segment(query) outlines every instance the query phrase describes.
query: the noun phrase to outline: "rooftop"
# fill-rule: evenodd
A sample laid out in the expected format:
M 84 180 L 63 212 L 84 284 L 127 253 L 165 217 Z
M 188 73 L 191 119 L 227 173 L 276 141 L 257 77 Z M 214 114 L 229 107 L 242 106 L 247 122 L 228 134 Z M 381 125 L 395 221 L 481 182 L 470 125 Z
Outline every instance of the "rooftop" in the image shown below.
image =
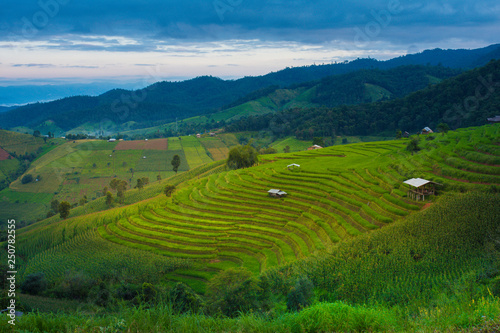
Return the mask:
M 404 181 L 404 183 L 417 188 L 430 183 L 435 184 L 439 184 L 432 181 L 427 180 L 419 178 L 414 178 Z

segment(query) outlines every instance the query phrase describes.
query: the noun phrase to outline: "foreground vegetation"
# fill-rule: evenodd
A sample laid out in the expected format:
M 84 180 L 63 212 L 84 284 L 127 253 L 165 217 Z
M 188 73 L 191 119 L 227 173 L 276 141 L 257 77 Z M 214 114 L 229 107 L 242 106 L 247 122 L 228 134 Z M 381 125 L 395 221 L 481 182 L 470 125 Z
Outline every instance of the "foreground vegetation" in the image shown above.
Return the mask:
M 386 331 L 446 331 L 453 332 L 482 327 L 498 328 L 500 312 L 499 249 L 496 242 L 500 236 L 497 218 L 500 213 L 500 199 L 498 195 L 471 193 L 443 198 L 432 207 L 399 223 L 336 245 L 331 251 L 268 270 L 256 278 L 227 280 L 227 274 L 218 276 L 209 284 L 206 304 L 193 302 L 189 289 L 179 295 L 179 286 L 158 291 L 152 295 L 143 289 L 138 295 L 143 304 L 132 308 L 111 300 L 105 313 L 97 307 L 71 314 L 30 313 L 18 319 L 16 329 L 37 332 L 107 331 L 156 332 L 236 331 L 249 332 Z M 218 277 L 223 282 L 240 287 L 222 289 L 217 282 Z M 187 304 L 198 307 L 197 314 L 181 313 L 188 309 Z M 227 317 L 214 317 L 219 312 Z M 2 322 L 5 332 L 10 327 Z M 216 298 L 210 293 L 217 290 Z M 100 315 L 87 315 L 89 311 Z

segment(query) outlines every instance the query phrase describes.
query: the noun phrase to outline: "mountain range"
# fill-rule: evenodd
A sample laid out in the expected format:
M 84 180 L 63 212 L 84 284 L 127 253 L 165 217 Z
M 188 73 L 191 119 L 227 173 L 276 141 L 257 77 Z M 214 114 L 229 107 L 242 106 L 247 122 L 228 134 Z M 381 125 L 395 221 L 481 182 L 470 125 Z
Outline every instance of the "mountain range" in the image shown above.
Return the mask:
M 358 59 L 350 62 L 289 68 L 262 76 L 248 77 L 236 80 L 225 80 L 208 76 L 201 77 L 181 82 L 159 82 L 142 89 L 133 91 L 121 89 L 114 89 L 98 96 L 76 96 L 45 103 L 30 104 L 16 109 L 0 113 L 0 122 L 4 128 L 12 128 L 21 127 L 33 129 L 50 121 L 53 127 L 65 133 L 86 124 L 91 128 L 98 128 L 104 122 L 110 122 L 115 125 L 114 130 L 119 131 L 123 124 L 132 124 L 136 128 L 147 127 L 160 122 L 164 123 L 195 116 L 211 114 L 215 112 L 236 107 L 281 88 L 318 87 L 310 102 L 316 105 L 333 106 L 396 98 L 427 85 L 460 73 L 456 69 L 464 70 L 486 65 L 491 59 L 500 58 L 500 43 L 489 47 L 473 50 L 445 50 L 437 49 L 384 61 L 372 59 Z M 424 65 L 428 67 L 436 66 L 442 70 L 432 69 L 438 76 L 427 74 L 429 80 L 422 86 L 407 82 L 398 83 L 388 88 L 380 89 L 366 78 L 372 78 L 375 82 L 385 75 L 381 71 L 409 65 Z M 345 76 L 340 81 L 333 76 L 361 71 L 351 76 Z M 353 93 L 345 93 L 346 88 L 352 89 Z M 346 85 L 350 80 L 352 84 Z

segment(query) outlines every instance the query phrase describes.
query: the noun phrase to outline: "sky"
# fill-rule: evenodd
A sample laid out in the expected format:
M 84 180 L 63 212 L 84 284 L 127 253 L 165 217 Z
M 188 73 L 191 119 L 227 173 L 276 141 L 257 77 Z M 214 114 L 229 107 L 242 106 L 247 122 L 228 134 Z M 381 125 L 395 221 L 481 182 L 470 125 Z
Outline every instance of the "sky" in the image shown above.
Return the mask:
M 496 0 L 474 1 L 356 0 L 352 1 L 318 0 L 154 0 L 150 1 L 114 0 L 3 0 L 0 9 L 0 86 L 27 84 L 63 83 L 87 83 L 101 81 L 136 83 L 138 88 L 163 80 L 177 81 L 204 75 L 211 75 L 227 79 L 260 75 L 288 67 L 337 62 L 369 57 L 384 60 L 429 49 L 474 49 L 498 43 L 500 34 L 500 2 Z

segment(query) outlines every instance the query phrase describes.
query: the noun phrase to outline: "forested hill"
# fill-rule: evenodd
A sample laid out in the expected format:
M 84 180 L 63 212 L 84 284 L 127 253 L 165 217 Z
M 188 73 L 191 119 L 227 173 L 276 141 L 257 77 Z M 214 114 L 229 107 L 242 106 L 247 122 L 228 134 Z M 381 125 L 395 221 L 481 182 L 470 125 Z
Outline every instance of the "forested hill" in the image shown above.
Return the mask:
M 18 108 L 14 111 L 0 113 L 0 122 L 5 129 L 20 126 L 33 127 L 47 120 L 53 120 L 56 126 L 64 130 L 68 130 L 88 122 L 96 124 L 106 119 L 118 124 L 134 121 L 145 126 L 157 121 L 168 122 L 177 118 L 181 119 L 201 114 L 211 113 L 255 91 L 272 86 L 287 87 L 292 85 L 321 79 L 328 76 L 349 73 L 362 69 L 387 69 L 410 64 L 440 64 L 445 67 L 464 68 L 472 68 L 492 58 L 499 52 L 500 45 L 474 50 L 431 50 L 414 55 L 401 57 L 386 61 L 379 61 L 372 59 L 360 59 L 350 62 L 294 68 L 289 68 L 262 76 L 225 81 L 214 77 L 203 77 L 181 82 L 160 82 L 136 91 L 112 90 L 97 97 L 81 96 L 67 98 L 47 103 L 38 103 Z
M 251 117 L 234 122 L 226 127 L 226 131 L 269 130 L 278 136 L 296 135 L 300 139 L 310 139 L 316 136 L 351 135 L 366 135 L 387 132 L 393 132 L 398 129 L 403 131 L 416 132 L 426 126 L 434 128 L 443 121 L 453 128 L 483 125 L 487 123 L 486 119 L 499 113 L 500 97 L 500 60 L 492 60 L 486 66 L 472 70 L 455 77 L 413 93 L 403 98 L 382 102 L 332 108 L 325 107 L 304 109 L 296 108 L 283 111 L 273 114 Z

